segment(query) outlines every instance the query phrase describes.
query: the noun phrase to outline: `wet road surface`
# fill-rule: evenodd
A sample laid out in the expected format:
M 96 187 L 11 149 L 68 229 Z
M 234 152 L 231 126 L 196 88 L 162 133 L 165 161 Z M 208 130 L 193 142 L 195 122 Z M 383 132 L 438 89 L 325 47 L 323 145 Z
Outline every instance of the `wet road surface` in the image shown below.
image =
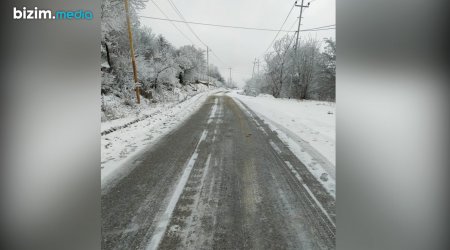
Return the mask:
M 209 98 L 197 112 L 178 128 L 165 137 L 160 142 L 138 156 L 130 164 L 128 173 L 118 177 L 102 188 L 102 249 L 335 249 L 335 201 L 267 125 L 239 101 L 225 95 L 216 95 Z

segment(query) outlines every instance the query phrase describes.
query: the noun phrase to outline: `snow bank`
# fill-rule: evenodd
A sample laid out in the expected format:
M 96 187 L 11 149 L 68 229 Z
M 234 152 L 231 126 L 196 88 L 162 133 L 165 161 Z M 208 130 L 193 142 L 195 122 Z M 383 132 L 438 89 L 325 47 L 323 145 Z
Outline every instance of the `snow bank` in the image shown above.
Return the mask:
M 145 117 L 159 110 L 163 106 L 172 106 L 180 102 L 184 101 L 201 92 L 209 91 L 216 88 L 214 87 L 210 87 L 200 84 L 190 84 L 182 86 L 179 84 L 171 90 L 168 90 L 166 86 L 163 86 L 161 90 L 153 92 L 153 97 L 151 102 L 148 98 L 141 97 L 141 104 L 137 105 L 132 101 L 126 101 L 123 96 L 119 97 L 113 94 L 106 95 L 102 95 L 102 132 L 112 127 L 129 122 L 136 119 Z
M 291 99 L 277 99 L 271 96 L 265 95 L 261 95 L 255 97 L 240 95 L 233 91 L 230 96 L 234 97 L 241 101 L 258 114 L 263 116 L 267 119 L 280 125 L 309 143 L 331 162 L 335 165 L 335 103 L 319 101 L 302 101 Z

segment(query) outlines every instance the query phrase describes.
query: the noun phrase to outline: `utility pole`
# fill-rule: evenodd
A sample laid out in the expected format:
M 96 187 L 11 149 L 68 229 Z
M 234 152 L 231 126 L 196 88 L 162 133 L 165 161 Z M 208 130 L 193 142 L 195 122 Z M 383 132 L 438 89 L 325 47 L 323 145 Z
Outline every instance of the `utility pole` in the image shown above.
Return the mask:
M 208 86 L 210 83 L 210 79 L 209 64 L 209 48 L 210 47 L 206 46 L 207 50 L 207 76 Z
M 310 4 L 309 2 L 308 5 L 304 5 L 304 0 L 302 0 L 300 5 L 297 5 L 297 1 L 295 2 L 295 6 L 298 7 L 300 7 L 300 12 L 298 28 L 297 33 L 295 47 L 295 51 L 297 51 L 298 45 L 299 35 L 301 23 L 302 17 L 303 8 L 308 8 Z
M 252 77 L 252 80 L 254 78 L 255 68 L 256 62 L 257 60 L 256 57 L 253 63 Z
M 138 83 L 137 70 L 135 59 L 133 44 L 133 39 L 132 34 L 130 21 L 129 14 L 129 9 L 128 0 L 125 0 L 125 8 L 127 24 L 129 40 L 130 47 L 131 61 L 132 61 L 133 75 L 135 84 L 136 100 L 137 104 L 140 104 L 140 84 Z
M 258 58 L 257 63 L 257 72 L 259 76 L 260 70 L 260 61 Z
M 299 81 L 298 84 L 302 85 L 300 82 L 300 66 L 298 58 L 298 52 L 297 54 L 298 48 L 299 36 L 301 23 L 302 19 L 303 8 L 307 8 L 310 6 L 310 2 L 308 2 L 308 5 L 304 5 L 304 0 L 302 0 L 300 5 L 297 5 L 297 1 L 295 2 L 295 6 L 298 7 L 300 7 L 300 12 L 299 21 L 296 38 L 295 49 L 295 64 L 297 68 L 299 77 L 298 80 Z M 306 91 L 306 87 L 304 87 L 302 91 L 302 95 L 301 99 L 303 99 L 304 96 Z
M 229 68 L 229 78 L 230 88 L 232 84 L 231 72 L 232 68 Z

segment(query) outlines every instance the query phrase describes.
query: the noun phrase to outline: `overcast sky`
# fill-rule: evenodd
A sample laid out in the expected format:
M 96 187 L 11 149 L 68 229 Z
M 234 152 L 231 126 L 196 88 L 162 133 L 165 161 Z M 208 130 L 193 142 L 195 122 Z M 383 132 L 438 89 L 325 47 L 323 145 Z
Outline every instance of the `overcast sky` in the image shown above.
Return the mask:
M 227 25 L 264 28 L 279 29 L 295 1 L 291 0 L 172 0 L 188 22 L 189 21 Z M 254 58 L 262 58 L 263 54 L 275 36 L 277 32 L 234 29 L 189 24 L 204 43 L 208 44 L 215 53 L 223 62 L 222 64 L 215 56 L 210 55 L 210 63 L 218 66 L 223 76 L 228 80 L 229 72 L 227 68 L 232 67 L 232 78 L 242 87 L 246 78 L 251 78 Z M 311 2 L 310 7 L 303 10 L 302 29 L 305 29 L 328 25 L 335 24 L 335 0 L 304 0 L 305 4 Z M 176 30 L 170 22 L 141 18 L 141 24 L 150 27 L 155 33 L 164 35 L 172 44 L 178 47 L 192 43 Z M 154 17 L 165 18 L 152 2 L 156 3 L 169 18 L 179 20 L 180 19 L 167 0 L 149 0 L 146 9 L 139 14 Z M 319 40 L 329 37 L 335 38 L 335 30 L 312 32 L 301 32 L 300 36 L 310 36 Z M 175 23 L 197 46 L 206 49 L 183 23 Z M 290 28 L 299 15 L 300 8 L 295 7 L 285 25 L 284 29 Z M 282 32 L 278 36 L 282 37 L 286 33 Z

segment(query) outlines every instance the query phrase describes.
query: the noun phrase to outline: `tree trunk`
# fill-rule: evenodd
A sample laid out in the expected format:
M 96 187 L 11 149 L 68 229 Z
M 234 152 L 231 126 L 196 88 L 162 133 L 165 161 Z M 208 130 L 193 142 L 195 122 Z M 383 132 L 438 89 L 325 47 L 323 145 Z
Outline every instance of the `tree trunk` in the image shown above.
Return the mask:
M 109 66 L 112 67 L 111 61 L 109 48 L 106 41 L 103 42 L 103 43 L 105 47 L 107 60 Z

